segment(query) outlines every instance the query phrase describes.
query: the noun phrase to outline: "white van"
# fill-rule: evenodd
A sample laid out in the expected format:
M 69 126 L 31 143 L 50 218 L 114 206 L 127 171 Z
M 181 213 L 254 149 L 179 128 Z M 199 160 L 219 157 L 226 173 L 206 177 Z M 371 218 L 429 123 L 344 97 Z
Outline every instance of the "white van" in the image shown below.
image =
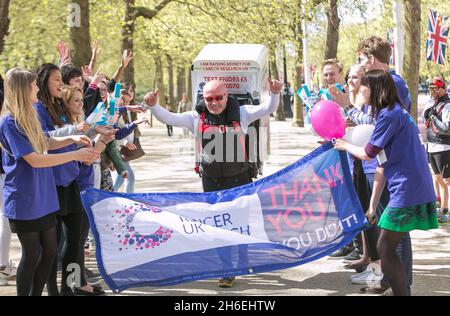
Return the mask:
M 202 96 L 203 85 L 208 81 L 217 80 L 224 82 L 230 94 L 238 98 L 241 104 L 252 104 L 257 106 L 269 98 L 269 86 L 267 81 L 269 74 L 269 51 L 264 45 L 256 44 L 207 44 L 200 52 L 195 59 L 191 67 L 192 75 L 192 88 L 193 108 Z M 253 145 L 258 147 L 258 159 L 257 163 L 259 168 L 258 172 L 262 175 L 262 164 L 268 159 L 269 137 L 269 130 L 270 124 L 269 115 L 251 125 L 258 129 L 258 143 Z

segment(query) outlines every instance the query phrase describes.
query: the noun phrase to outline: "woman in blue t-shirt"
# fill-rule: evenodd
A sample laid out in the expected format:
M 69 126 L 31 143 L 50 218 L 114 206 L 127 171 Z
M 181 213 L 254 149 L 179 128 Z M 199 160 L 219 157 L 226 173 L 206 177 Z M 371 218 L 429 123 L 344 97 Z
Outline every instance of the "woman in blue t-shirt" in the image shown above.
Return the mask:
M 87 216 L 84 210 L 81 214 L 81 237 L 79 246 L 78 263 L 80 267 L 80 284 L 74 287 L 74 295 L 88 295 L 90 296 L 101 295 L 105 293 L 100 286 L 92 286 L 86 281 L 84 246 L 88 236 L 89 228 L 89 224 Z M 83 107 L 83 93 L 81 89 L 77 87 L 64 87 L 62 94 L 62 98 L 67 115 L 67 126 L 75 127 L 84 122 L 85 117 Z M 94 188 L 94 172 L 93 165 L 87 165 L 80 162 L 79 165 L 79 173 L 76 179 L 80 192 L 82 192 L 88 188 Z M 104 151 L 107 144 L 115 138 L 114 131 L 111 129 L 108 135 L 104 135 L 100 134 L 96 135 L 95 128 L 91 128 L 87 134 L 94 143 L 94 148 L 100 153 Z
M 396 252 L 397 245 L 407 232 L 417 229 L 425 230 L 438 228 L 435 204 L 435 193 L 424 147 L 420 139 L 418 128 L 409 114 L 402 106 L 396 91 L 395 84 L 390 74 L 382 70 L 371 70 L 366 73 L 362 79 L 360 93 L 366 96 L 365 103 L 372 105 L 376 119 L 375 129 L 368 144 L 365 148 L 352 145 L 341 139 L 336 141 L 335 148 L 346 151 L 360 159 L 367 160 L 377 157 L 379 165 L 376 169 L 373 188 L 369 209 L 366 214 L 370 222 L 376 222 L 376 207 L 386 182 L 390 195 L 390 201 L 378 223 L 381 231 L 377 247 L 381 258 L 382 270 L 389 279 L 394 295 L 406 295 L 406 276 Z
M 83 207 L 80 196 L 80 191 L 76 180 L 79 175 L 79 165 L 76 161 L 57 166 L 52 168 L 60 207 L 57 217 L 58 222 L 57 227 L 58 241 L 62 233 L 62 228 L 64 225 L 64 246 L 61 253 L 62 268 L 61 283 L 61 291 L 58 290 L 57 283 L 57 264 L 55 263 L 52 270 L 47 284 L 47 288 L 50 296 L 67 295 L 72 297 L 73 293 L 66 281 L 69 274 L 67 267 L 69 264 L 78 262 L 78 258 L 81 245 L 81 231 Z M 34 105 L 43 131 L 51 136 L 60 136 L 70 134 L 71 126 L 65 126 L 68 122 L 67 113 L 61 99 L 63 87 L 64 87 L 60 70 L 55 64 L 42 64 L 37 71 L 38 78 L 37 83 L 40 90 L 38 94 L 39 101 Z M 70 145 L 51 152 L 52 153 L 61 153 L 76 150 L 76 145 Z
M 56 213 L 59 208 L 54 178 L 51 167 L 63 164 L 72 161 L 81 161 L 92 162 L 98 157 L 98 153 L 92 148 L 85 148 L 75 151 L 56 154 L 47 154 L 47 150 L 60 148 L 74 143 L 90 145 L 89 139 L 84 136 L 75 136 L 47 139 L 42 131 L 37 115 L 32 105 L 37 101 L 37 94 L 39 90 L 36 83 L 36 75 L 26 70 L 14 68 L 7 72 L 5 80 L 5 98 L 2 115 L 0 119 L 0 145 L 2 149 L 2 165 L 5 172 L 5 181 L 3 195 L 3 207 L 5 216 L 9 219 L 11 231 L 17 234 L 22 247 L 22 255 L 17 272 L 17 292 L 18 296 L 41 295 L 56 256 L 57 245 L 56 230 Z

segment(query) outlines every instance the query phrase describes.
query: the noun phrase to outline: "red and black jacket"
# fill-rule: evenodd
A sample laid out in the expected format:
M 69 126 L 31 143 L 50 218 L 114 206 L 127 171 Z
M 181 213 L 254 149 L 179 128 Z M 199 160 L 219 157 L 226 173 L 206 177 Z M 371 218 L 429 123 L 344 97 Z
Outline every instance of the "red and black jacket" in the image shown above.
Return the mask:
M 209 112 L 204 101 L 200 101 L 196 106 L 196 110 L 199 114 L 199 120 L 196 129 L 195 136 L 197 161 L 196 170 L 200 175 L 212 178 L 226 178 L 233 177 L 248 171 L 250 166 L 247 151 L 246 138 L 240 126 L 240 105 L 237 99 L 229 95 L 225 110 L 220 115 L 214 115 Z

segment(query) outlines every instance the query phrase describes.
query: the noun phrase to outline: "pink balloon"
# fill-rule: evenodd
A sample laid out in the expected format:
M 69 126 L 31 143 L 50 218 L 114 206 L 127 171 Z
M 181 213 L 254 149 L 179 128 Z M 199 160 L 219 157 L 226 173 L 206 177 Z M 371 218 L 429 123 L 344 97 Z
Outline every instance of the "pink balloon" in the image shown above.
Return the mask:
M 315 104 L 312 108 L 310 118 L 312 126 L 318 135 L 322 137 L 327 140 L 330 140 L 334 138 L 340 138 L 344 137 L 346 125 L 345 118 L 339 105 L 333 101 L 327 100 L 322 100 Z

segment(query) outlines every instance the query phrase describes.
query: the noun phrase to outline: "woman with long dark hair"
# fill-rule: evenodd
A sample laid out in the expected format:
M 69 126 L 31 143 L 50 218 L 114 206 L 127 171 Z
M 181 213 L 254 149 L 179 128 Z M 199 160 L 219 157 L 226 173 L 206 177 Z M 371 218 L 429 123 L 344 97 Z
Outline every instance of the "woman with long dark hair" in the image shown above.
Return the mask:
M 364 75 L 361 81 L 360 94 L 364 99 L 364 103 L 372 105 L 376 119 L 375 128 L 370 140 L 366 147 L 358 147 L 348 143 L 341 139 L 336 140 L 335 148 L 346 151 L 363 160 L 368 160 L 377 157 L 379 164 L 375 173 L 373 189 L 369 208 L 366 215 L 371 223 L 377 222 L 376 210 L 381 194 L 386 183 L 390 194 L 390 201 L 377 223 L 381 230 L 377 246 L 381 259 L 382 270 L 389 280 L 394 295 L 404 296 L 408 294 L 406 290 L 407 286 L 406 275 L 396 251 L 397 246 L 407 232 L 417 229 L 424 230 L 438 228 L 436 212 L 436 198 L 424 146 L 419 137 L 419 130 L 413 119 L 401 103 L 392 77 L 388 72 L 381 70 L 371 70 Z
M 58 290 L 56 279 L 57 273 L 57 267 L 56 260 L 47 284 L 47 289 L 50 296 L 65 295 L 73 295 L 69 284 L 67 284 L 67 278 L 70 272 L 67 269 L 68 265 L 78 262 L 78 256 L 80 252 L 81 242 L 82 215 L 83 211 L 79 187 L 76 180 L 79 175 L 79 167 L 78 162 L 74 161 L 60 166 L 54 167 L 53 170 L 60 209 L 57 217 L 58 221 L 57 230 L 58 239 L 61 237 L 63 224 L 65 241 L 61 256 L 62 264 L 61 293 Z M 34 105 L 38 115 L 43 130 L 52 136 L 58 136 L 67 132 L 71 127 L 65 126 L 68 121 L 68 115 L 61 100 L 62 92 L 64 86 L 63 83 L 60 69 L 55 65 L 51 64 L 43 64 L 37 69 L 39 91 L 38 95 L 39 101 Z M 71 151 L 76 149 L 76 145 L 71 145 L 54 152 L 57 153 Z

